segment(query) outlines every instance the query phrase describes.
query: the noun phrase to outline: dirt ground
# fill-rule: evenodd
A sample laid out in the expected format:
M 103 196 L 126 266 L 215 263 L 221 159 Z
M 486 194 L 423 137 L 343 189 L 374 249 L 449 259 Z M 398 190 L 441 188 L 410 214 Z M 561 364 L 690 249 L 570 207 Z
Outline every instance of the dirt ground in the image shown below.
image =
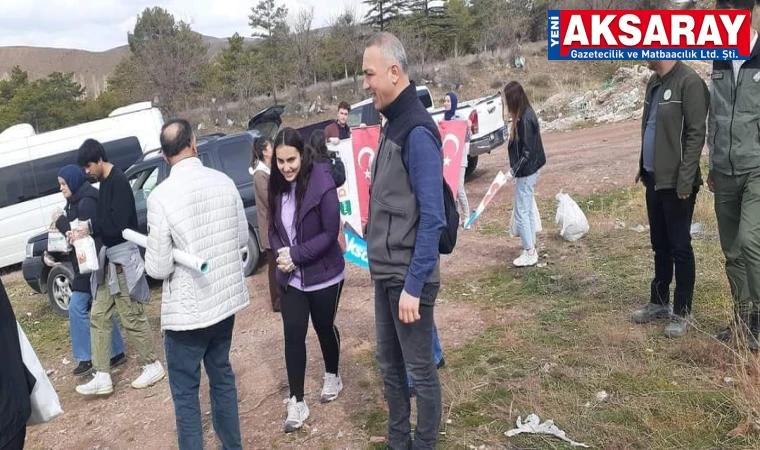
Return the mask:
M 311 416 L 304 431 L 287 436 L 281 431 L 285 415 L 285 370 L 281 319 L 266 306 L 267 275 L 261 271 L 248 280 L 252 305 L 237 315 L 231 358 L 237 377 L 241 426 L 245 448 L 307 448 L 354 449 L 368 447 L 371 436 L 360 426 L 367 421 L 363 416 L 383 406 L 374 353 L 373 294 L 368 272 L 350 266 L 337 320 L 342 340 L 341 370 L 345 388 L 340 398 L 332 404 L 319 405 L 323 368 L 317 339 L 312 329 L 307 339 L 308 359 L 306 386 L 306 400 L 311 410 Z M 65 414 L 52 423 L 30 429 L 26 444 L 29 449 L 177 449 L 173 408 L 167 380 L 145 390 L 135 391 L 128 385 L 140 372 L 133 352 L 128 364 L 114 373 L 115 391 L 109 398 L 83 399 L 73 389 L 83 379 L 70 376 L 71 365 L 63 366 L 62 359 L 70 356 L 65 350 L 43 362 L 46 368 L 56 370 L 51 377 L 61 399 Z M 548 162 L 538 183 L 538 196 L 542 199 L 552 198 L 561 188 L 572 195 L 632 185 L 636 169 L 640 128 L 638 122 L 626 122 L 577 131 L 544 135 Z M 474 231 L 461 232 L 456 252 L 442 260 L 443 283 L 491 267 L 507 264 L 519 251 L 519 241 Z M 447 298 L 439 299 L 436 317 L 444 350 L 460 346 L 487 325 L 505 318 L 489 316 L 463 298 Z M 472 208 L 476 207 L 496 173 L 507 164 L 506 148 L 502 148 L 482 157 L 473 179 L 466 185 Z M 509 223 L 504 211 L 512 204 L 512 186 L 507 185 L 479 221 Z M 208 403 L 208 392 L 204 376 L 201 389 L 204 433 L 207 448 L 217 448 Z M 553 216 L 543 218 L 545 230 L 553 231 Z M 441 374 L 445 385 L 446 369 Z

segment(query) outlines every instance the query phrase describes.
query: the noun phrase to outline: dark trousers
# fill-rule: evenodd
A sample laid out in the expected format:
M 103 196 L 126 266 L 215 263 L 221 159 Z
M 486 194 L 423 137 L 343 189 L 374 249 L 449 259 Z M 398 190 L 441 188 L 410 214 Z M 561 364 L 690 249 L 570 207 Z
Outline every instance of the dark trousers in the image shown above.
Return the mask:
M 202 359 L 209 381 L 212 419 L 215 432 L 225 450 L 242 449 L 235 378 L 229 359 L 234 320 L 234 315 L 223 321 L 207 328 L 187 331 L 165 331 L 165 347 L 170 386 L 175 408 L 178 442 L 180 450 L 190 450 L 203 449 L 203 438 L 199 397 L 200 365 Z
M 695 281 L 695 259 L 691 241 L 690 229 L 698 191 L 697 187 L 688 199 L 680 200 L 675 189 L 654 190 L 653 175 L 644 176 L 646 191 L 646 200 L 650 229 L 651 244 L 654 251 L 655 276 L 651 284 L 650 301 L 655 304 L 668 305 L 670 296 L 670 287 L 675 273 L 675 287 L 673 305 L 673 314 L 686 315 L 691 311 Z
M 26 426 L 23 426 L 21 430 L 8 442 L 3 446 L 0 450 L 22 450 L 25 444 L 26 430 Z
M 305 292 L 290 286 L 284 289 L 281 306 L 285 339 L 285 354 L 288 379 L 291 396 L 295 396 L 297 401 L 302 401 L 304 396 L 304 385 L 306 365 L 306 338 L 310 316 L 319 340 L 327 373 L 338 374 L 340 350 L 340 336 L 337 328 L 334 323 L 344 282 L 342 281 L 329 287 L 313 292 Z
M 276 260 L 277 256 L 274 251 L 270 249 L 265 250 L 267 258 L 269 288 L 271 305 L 274 312 L 280 312 L 281 294 L 281 287 L 277 281 L 276 274 L 277 264 Z
M 430 284 L 424 286 L 420 299 L 419 311 L 421 319 L 411 324 L 402 323 L 399 318 L 399 301 L 403 289 L 403 285 L 375 281 L 375 313 L 377 344 L 376 355 L 384 383 L 384 391 L 389 410 L 388 431 L 388 448 L 393 449 L 436 449 L 442 409 L 441 391 L 437 368 L 431 357 L 433 350 L 434 304 L 440 285 Z M 407 379 L 407 367 L 416 389 L 417 409 L 418 413 L 414 440 L 412 443 L 410 420 L 411 408 L 409 390 Z

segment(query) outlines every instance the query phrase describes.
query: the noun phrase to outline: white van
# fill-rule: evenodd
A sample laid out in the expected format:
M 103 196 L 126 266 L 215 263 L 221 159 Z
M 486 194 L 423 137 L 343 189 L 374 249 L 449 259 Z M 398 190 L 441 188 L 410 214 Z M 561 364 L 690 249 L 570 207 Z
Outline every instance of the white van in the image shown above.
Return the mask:
M 0 268 L 23 262 L 28 238 L 48 228 L 55 208 L 65 206 L 65 200 L 58 188 L 57 173 L 65 165 L 76 164 L 78 149 L 86 139 L 94 138 L 103 144 L 110 162 L 124 171 L 144 153 L 160 147 L 159 134 L 164 121 L 161 112 L 149 102 L 143 102 L 116 109 L 107 118 L 37 135 L 32 126 L 27 124 L 16 125 L 0 133 Z

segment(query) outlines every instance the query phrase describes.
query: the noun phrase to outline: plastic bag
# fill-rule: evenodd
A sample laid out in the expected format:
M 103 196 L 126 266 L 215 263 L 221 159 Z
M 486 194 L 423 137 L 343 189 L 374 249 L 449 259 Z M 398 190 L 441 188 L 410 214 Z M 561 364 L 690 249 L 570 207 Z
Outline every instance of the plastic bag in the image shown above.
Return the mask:
M 560 235 L 566 240 L 570 242 L 575 242 L 587 233 L 590 227 L 587 218 L 576 202 L 567 194 L 560 191 L 555 198 L 558 204 L 555 221 L 560 226 Z
M 536 225 L 536 233 L 543 231 L 541 219 L 539 210 L 534 196 L 533 201 L 533 207 L 532 211 L 534 222 Z M 514 238 L 515 237 L 520 237 L 519 232 L 515 218 L 515 213 L 513 208 L 511 217 L 510 222 L 510 236 Z
M 47 248 L 48 252 L 66 253 L 70 251 L 70 247 L 67 241 L 65 236 L 61 233 L 57 231 L 50 231 L 48 233 Z
M 80 273 L 85 274 L 94 272 L 99 269 L 99 265 L 98 256 L 94 239 L 90 236 L 89 236 L 76 240 L 73 242 L 76 253 L 77 260 Z
M 30 396 L 32 410 L 31 415 L 27 421 L 27 425 L 35 425 L 49 422 L 63 413 L 58 396 L 53 386 L 19 323 L 17 322 L 18 333 L 23 362 L 27 369 L 35 378 L 36 382 Z

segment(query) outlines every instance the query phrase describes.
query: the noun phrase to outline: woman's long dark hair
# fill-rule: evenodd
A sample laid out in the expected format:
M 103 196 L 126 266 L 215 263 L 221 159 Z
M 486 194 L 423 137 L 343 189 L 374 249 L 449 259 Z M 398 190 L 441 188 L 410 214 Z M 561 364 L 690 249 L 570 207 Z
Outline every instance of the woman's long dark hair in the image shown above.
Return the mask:
M 507 84 L 504 89 L 504 94 L 506 101 L 508 111 L 512 117 L 513 121 L 512 126 L 512 132 L 510 138 L 512 141 L 517 135 L 517 120 L 521 118 L 527 108 L 531 107 L 529 100 L 522 86 L 517 81 L 512 81 Z
M 263 153 L 266 148 L 270 143 L 269 139 L 264 137 L 260 137 L 255 140 L 253 145 L 252 154 L 251 166 L 254 170 L 259 162 L 264 163 L 264 157 Z
M 285 179 L 278 166 L 277 161 L 277 153 L 279 148 L 283 146 L 290 146 L 296 148 L 302 159 L 300 169 L 296 179 L 296 211 L 300 211 L 301 207 L 308 185 L 309 178 L 313 167 L 313 158 L 312 151 L 305 146 L 302 138 L 299 132 L 292 128 L 287 127 L 279 131 L 275 139 L 273 146 L 273 152 L 269 183 L 269 199 L 270 217 L 275 219 L 277 213 L 281 208 L 281 196 L 289 193 L 291 189 L 291 184 Z
M 321 158 L 330 158 L 327 147 L 325 134 L 323 130 L 314 130 L 311 135 L 309 139 L 309 146 L 313 151 L 316 157 Z

